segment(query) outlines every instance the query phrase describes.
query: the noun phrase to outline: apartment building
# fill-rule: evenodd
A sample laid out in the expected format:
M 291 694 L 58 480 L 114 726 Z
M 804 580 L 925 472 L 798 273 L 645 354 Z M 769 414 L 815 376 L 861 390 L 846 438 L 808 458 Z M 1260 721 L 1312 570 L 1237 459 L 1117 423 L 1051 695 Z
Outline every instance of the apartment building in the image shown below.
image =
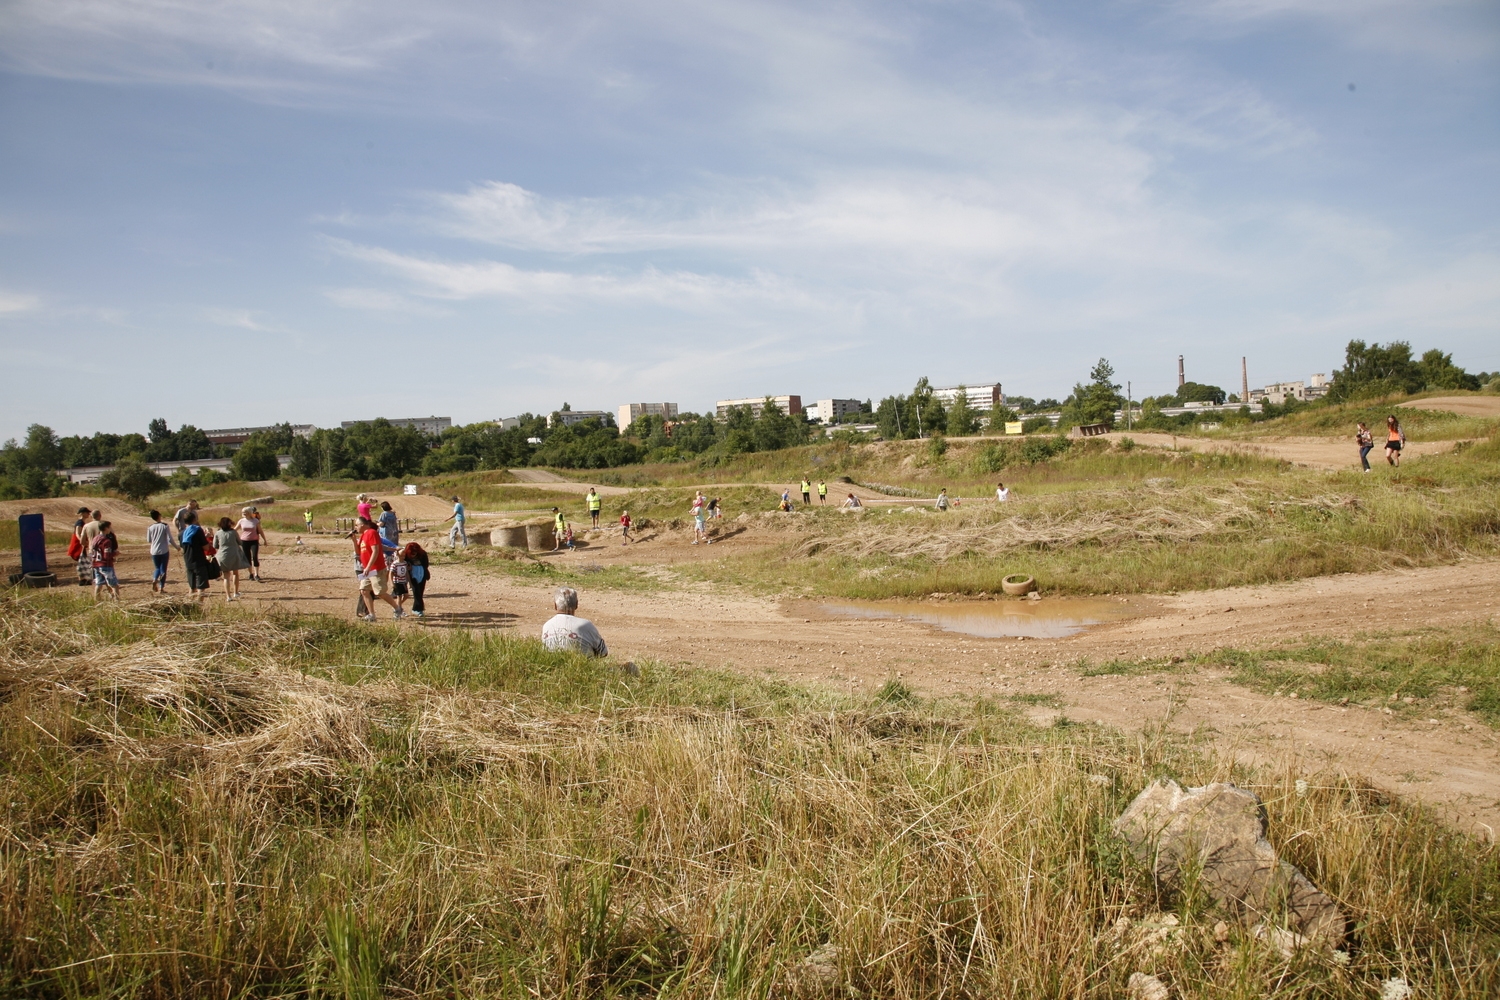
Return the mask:
M 432 436 L 438 436 L 453 425 L 450 417 L 443 417 L 431 416 L 426 418 L 385 418 L 394 427 L 413 428 L 424 434 Z M 368 423 L 372 420 L 363 421 L 343 421 L 341 426 L 346 429 L 353 427 L 356 423 Z
M 608 411 L 596 410 L 567 410 L 555 412 L 548 417 L 548 428 L 558 426 L 571 426 L 586 420 L 595 419 L 599 421 L 601 425 L 608 426 L 613 416 Z
M 254 433 L 274 431 L 278 426 L 241 427 L 212 429 L 202 431 L 210 442 L 217 446 L 228 446 L 236 448 L 246 442 Z M 307 438 L 317 429 L 314 424 L 291 425 L 292 432 L 296 437 Z
M 933 389 L 933 395 L 946 408 L 951 407 L 957 399 L 960 388 L 962 387 L 970 408 L 982 411 L 989 411 L 1004 401 L 1001 382 L 947 387 Z
M 768 396 L 716 401 L 716 412 L 718 419 L 725 419 L 731 409 L 748 407 L 754 417 L 759 418 L 768 400 L 785 414 L 794 415 L 801 413 L 803 408 L 800 395 L 773 395 Z
M 622 433 L 639 417 L 649 415 L 659 415 L 669 422 L 679 414 L 678 404 L 665 402 L 660 403 L 634 403 L 620 404 L 617 413 L 617 425 Z
M 830 425 L 837 423 L 847 414 L 862 412 L 862 400 L 854 399 L 820 399 L 813 405 L 805 408 L 805 412 L 809 420 L 817 420 Z

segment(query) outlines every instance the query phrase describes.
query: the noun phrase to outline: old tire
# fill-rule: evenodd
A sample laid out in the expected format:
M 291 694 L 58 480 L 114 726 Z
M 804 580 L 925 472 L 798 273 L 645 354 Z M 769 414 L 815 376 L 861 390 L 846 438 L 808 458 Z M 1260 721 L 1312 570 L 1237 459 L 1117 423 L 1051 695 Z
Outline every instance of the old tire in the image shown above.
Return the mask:
M 54 573 L 50 572 L 31 572 L 25 574 L 24 581 L 25 585 L 32 588 L 49 588 L 56 585 L 56 577 Z
M 1023 596 L 1038 589 L 1034 577 L 1026 574 L 1013 574 L 1002 579 L 1002 589 L 1005 594 L 1011 596 Z

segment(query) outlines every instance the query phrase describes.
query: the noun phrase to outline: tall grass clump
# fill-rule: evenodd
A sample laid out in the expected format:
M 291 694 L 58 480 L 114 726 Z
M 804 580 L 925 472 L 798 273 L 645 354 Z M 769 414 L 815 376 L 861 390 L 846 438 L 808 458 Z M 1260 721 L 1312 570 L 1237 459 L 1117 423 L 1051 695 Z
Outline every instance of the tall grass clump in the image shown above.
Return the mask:
M 33 997 L 450 996 L 624 996 L 1119 997 L 1133 971 L 1158 974 L 1182 997 L 1368 997 L 1395 975 L 1429 997 L 1482 998 L 1500 991 L 1500 866 L 1494 852 L 1450 832 L 1430 817 L 1340 777 L 1273 769 L 1253 773 L 1154 732 L 1132 739 L 1091 725 L 1033 728 L 994 704 L 927 703 L 895 684 L 868 701 L 649 663 L 640 679 L 535 644 L 200 611 L 168 601 L 120 610 L 54 598 L 0 601 L 0 995 Z M 1148 779 L 1165 773 L 1193 783 L 1235 777 L 1266 800 L 1273 841 L 1341 904 L 1356 923 L 1347 955 L 1280 953 L 1239 928 L 1222 944 L 1202 895 L 1163 896 L 1109 833 L 1109 824 Z M 1181 921 L 1164 938 L 1130 929 L 1159 925 L 1163 909 Z

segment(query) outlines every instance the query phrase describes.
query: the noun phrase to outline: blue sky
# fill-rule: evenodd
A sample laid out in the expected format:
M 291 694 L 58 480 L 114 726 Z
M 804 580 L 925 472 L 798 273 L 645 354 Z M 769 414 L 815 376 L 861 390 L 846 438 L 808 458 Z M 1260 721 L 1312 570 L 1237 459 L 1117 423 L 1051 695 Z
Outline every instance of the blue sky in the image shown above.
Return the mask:
M 1191 378 L 1237 390 L 1242 354 L 1254 385 L 1335 369 L 1350 338 L 1440 346 L 1470 369 L 1500 370 L 1500 11 L 1494 0 L 1215 0 L 1017 3 L 511 3 L 248 0 L 13 0 L 0 7 L 0 438 L 42 421 L 63 433 L 142 429 L 151 417 L 214 426 L 440 413 L 462 421 L 664 398 L 699 411 L 720 397 L 783 393 L 880 398 L 929 375 L 936 384 L 1001 380 L 1009 393 L 1061 396 L 1103 354 L 1139 395 L 1171 391 L 1179 352 Z

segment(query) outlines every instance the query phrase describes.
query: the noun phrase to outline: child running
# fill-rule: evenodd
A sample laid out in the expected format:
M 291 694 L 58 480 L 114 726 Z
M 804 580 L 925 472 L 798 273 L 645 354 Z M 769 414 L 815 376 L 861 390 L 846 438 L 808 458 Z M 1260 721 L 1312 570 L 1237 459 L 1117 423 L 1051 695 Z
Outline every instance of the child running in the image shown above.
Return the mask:
M 115 568 L 115 562 L 119 546 L 110 521 L 101 521 L 90 545 L 93 574 L 94 598 L 96 602 L 100 600 L 102 588 L 108 588 L 115 602 L 120 600 L 120 589 Z

